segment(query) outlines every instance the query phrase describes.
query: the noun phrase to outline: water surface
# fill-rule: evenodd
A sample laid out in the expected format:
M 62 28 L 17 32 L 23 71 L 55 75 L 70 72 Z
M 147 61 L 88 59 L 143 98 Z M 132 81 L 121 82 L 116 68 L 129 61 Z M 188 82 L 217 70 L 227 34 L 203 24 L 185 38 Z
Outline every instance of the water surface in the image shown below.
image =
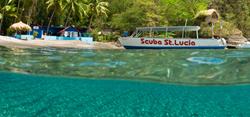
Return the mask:
M 109 79 L 127 79 L 131 80 L 154 81 L 165 83 L 175 83 L 203 85 L 238 84 L 243 83 L 248 84 L 250 81 L 250 50 L 89 50 L 67 49 L 56 49 L 52 48 L 38 49 L 14 49 L 0 48 L 0 71 L 8 71 L 26 73 L 51 75 L 62 76 L 69 76 L 90 78 Z
M 129 116 L 134 117 L 149 117 L 153 116 L 160 117 L 174 117 L 178 116 L 191 117 L 207 117 L 250 116 L 250 71 L 250 50 L 89 50 L 67 49 L 44 48 L 26 49 L 12 49 L 0 47 L 0 116 L 66 116 L 77 116 L 90 117 L 94 116 L 107 117 L 125 117 Z

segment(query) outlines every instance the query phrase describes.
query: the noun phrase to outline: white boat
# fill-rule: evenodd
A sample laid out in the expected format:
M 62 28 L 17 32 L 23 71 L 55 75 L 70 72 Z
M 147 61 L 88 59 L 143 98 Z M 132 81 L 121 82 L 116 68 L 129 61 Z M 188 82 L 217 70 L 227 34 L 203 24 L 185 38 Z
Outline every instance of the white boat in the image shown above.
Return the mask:
M 208 39 L 200 39 L 199 36 L 198 32 L 201 28 L 198 26 L 172 26 L 170 27 L 145 27 L 137 28 L 134 34 L 129 37 L 123 37 L 119 38 L 120 43 L 127 49 L 225 49 L 227 44 L 226 43 L 225 39 L 216 39 L 212 38 Z M 178 38 L 174 38 L 168 35 L 174 32 L 179 32 L 179 36 L 181 33 L 182 37 Z M 189 32 L 194 33 L 193 35 L 196 35 L 196 38 L 188 38 L 186 37 Z M 160 35 L 162 36 L 160 38 L 159 34 Z
M 244 44 L 240 44 L 236 46 L 236 48 L 241 49 L 250 49 L 250 42 L 245 42 Z

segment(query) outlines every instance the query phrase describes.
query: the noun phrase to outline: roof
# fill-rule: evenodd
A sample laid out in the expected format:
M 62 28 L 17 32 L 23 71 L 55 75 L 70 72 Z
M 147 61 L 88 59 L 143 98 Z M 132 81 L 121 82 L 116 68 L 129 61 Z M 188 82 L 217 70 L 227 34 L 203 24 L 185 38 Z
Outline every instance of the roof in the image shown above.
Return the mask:
M 211 16 L 215 13 L 219 18 L 219 12 L 218 14 L 217 10 L 213 9 L 208 9 L 210 10 L 205 10 L 201 11 L 196 14 L 195 18 L 202 16 Z
M 30 26 L 26 24 L 21 21 L 20 22 L 12 24 L 10 27 L 12 29 L 18 31 L 31 31 L 32 30 Z
M 170 26 L 168 27 L 140 27 L 135 29 L 138 31 L 167 31 L 165 32 L 170 31 L 196 31 L 200 30 L 200 27 L 198 26 Z
M 64 29 L 58 32 L 61 33 L 62 33 L 66 31 L 77 32 L 81 32 L 79 30 L 71 26 L 67 27 Z

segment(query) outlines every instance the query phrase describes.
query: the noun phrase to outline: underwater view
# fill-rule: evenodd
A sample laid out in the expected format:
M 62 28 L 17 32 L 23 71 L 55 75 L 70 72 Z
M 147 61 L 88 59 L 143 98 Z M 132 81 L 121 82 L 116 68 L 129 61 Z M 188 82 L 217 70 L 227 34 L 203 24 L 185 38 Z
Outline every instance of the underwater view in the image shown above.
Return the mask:
M 250 50 L 150 50 L 97 50 L 75 49 L 62 49 L 48 48 L 20 49 L 0 47 L 0 116 L 70 116 L 75 117 L 75 116 L 128 117 L 136 117 L 140 116 L 145 117 L 153 116 L 170 117 L 181 116 L 186 117 L 212 117 L 216 116 L 225 117 L 232 116 L 239 117 L 250 116 L 250 74 L 249 70 L 250 66 Z

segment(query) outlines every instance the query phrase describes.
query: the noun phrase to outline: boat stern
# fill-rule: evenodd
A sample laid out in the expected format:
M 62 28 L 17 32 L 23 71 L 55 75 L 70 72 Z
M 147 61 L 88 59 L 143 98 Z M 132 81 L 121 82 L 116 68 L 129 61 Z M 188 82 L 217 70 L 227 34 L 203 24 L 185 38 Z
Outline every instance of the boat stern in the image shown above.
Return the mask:
M 123 44 L 124 47 L 128 45 L 132 45 L 136 43 L 136 41 L 135 43 L 131 37 L 121 37 L 118 39 L 122 46 Z

